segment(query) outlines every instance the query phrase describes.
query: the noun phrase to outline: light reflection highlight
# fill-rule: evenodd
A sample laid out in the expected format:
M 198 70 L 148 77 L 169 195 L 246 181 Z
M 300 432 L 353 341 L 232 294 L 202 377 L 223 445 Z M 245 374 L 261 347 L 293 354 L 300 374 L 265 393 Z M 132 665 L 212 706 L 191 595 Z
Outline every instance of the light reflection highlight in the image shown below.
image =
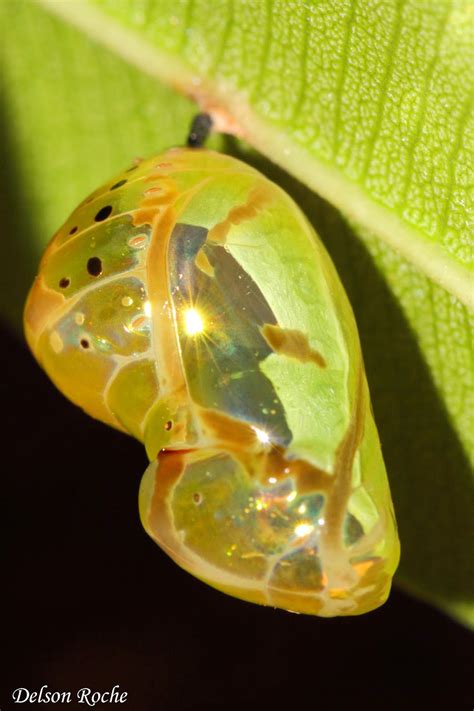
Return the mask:
M 152 314 L 152 309 L 151 302 L 148 300 L 144 302 L 144 313 L 146 317 L 150 318 Z
M 308 535 L 312 532 L 314 528 L 313 525 L 306 523 L 300 523 L 295 527 L 294 531 L 296 536 L 299 537 L 303 537 Z
M 267 432 L 257 427 L 253 426 L 252 427 L 252 428 L 256 434 L 257 438 L 260 442 L 264 444 L 268 444 L 270 442 L 270 438 Z
M 201 316 L 198 311 L 194 308 L 189 308 L 185 313 L 185 321 L 186 333 L 190 336 L 203 332 L 204 328 L 204 323 Z

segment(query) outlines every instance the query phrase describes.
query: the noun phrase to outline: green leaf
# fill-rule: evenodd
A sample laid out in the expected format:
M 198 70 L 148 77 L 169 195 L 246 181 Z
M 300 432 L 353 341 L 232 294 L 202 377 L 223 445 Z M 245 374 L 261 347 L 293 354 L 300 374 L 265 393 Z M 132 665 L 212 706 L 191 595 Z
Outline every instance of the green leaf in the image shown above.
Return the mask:
M 211 13 L 208 0 L 4 0 L 0 7 L 2 62 L 2 120 L 5 136 L 0 163 L 2 225 L 4 234 L 1 311 L 16 323 L 41 250 L 51 234 L 84 195 L 129 162 L 130 156 L 150 154 L 184 139 L 195 105 L 176 89 L 237 125 L 248 143 L 215 137 L 212 144 L 250 161 L 288 190 L 303 208 L 329 249 L 350 297 L 357 318 L 372 397 L 400 527 L 402 554 L 398 583 L 467 623 L 473 622 L 472 515 L 473 388 L 472 319 L 466 307 L 473 304 L 472 259 L 468 230 L 472 206 L 472 62 L 473 18 L 467 2 L 369 2 L 213 0 Z M 270 164 L 255 148 L 287 171 Z

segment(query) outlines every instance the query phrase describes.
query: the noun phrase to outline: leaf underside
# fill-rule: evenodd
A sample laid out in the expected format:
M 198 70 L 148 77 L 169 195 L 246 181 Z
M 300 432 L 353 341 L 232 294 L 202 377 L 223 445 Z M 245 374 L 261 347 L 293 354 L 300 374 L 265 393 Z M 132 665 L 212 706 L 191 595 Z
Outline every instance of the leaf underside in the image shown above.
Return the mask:
M 214 0 L 212 13 L 206 0 L 69 1 L 33 0 L 0 5 L 4 142 L 1 151 L 1 204 L 6 260 L 3 272 L 2 314 L 18 324 L 25 295 L 46 241 L 83 196 L 138 155 L 146 155 L 182 142 L 196 106 L 174 89 L 192 96 L 200 105 L 234 119 L 248 142 L 214 136 L 211 144 L 253 164 L 285 188 L 297 200 L 327 246 L 351 300 L 358 323 L 372 398 L 395 504 L 403 549 L 397 583 L 467 623 L 473 623 L 474 577 L 469 543 L 472 536 L 472 481 L 470 461 L 473 449 L 472 319 L 466 305 L 472 303 L 472 249 L 469 242 L 472 180 L 472 17 L 465 2 L 297 2 Z M 268 161 L 262 154 L 279 163 L 286 172 Z

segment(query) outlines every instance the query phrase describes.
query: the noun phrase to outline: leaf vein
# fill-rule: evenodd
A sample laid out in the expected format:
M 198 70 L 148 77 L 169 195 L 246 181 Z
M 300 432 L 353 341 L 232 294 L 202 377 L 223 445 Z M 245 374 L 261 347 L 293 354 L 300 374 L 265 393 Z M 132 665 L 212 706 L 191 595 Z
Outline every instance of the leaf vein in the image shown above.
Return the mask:
M 357 4 L 357 0 L 352 0 L 347 18 L 341 56 L 341 66 L 337 80 L 335 95 L 334 135 L 333 138 L 333 157 L 335 158 L 338 152 L 339 135 L 341 123 L 342 102 L 342 98 L 347 72 L 349 49 L 352 36 L 356 9 Z
M 298 116 L 305 97 L 305 90 L 307 82 L 307 62 L 308 56 L 309 34 L 310 34 L 309 29 L 310 26 L 308 10 L 308 6 L 304 6 L 304 12 L 303 21 L 304 23 L 300 64 L 300 85 L 297 97 L 293 109 L 292 116 L 292 120 L 296 120 Z
M 415 153 L 421 137 L 423 128 L 423 121 L 426 114 L 429 93 L 429 89 L 437 62 L 440 56 L 441 42 L 443 34 L 448 18 L 451 13 L 451 8 L 441 18 L 436 34 L 435 41 L 435 51 L 426 71 L 423 92 L 422 91 L 420 106 L 414 131 L 411 139 L 407 145 L 407 164 L 404 182 L 399 203 L 399 205 L 404 205 L 406 201 L 407 196 L 413 177 L 413 167 L 415 159 Z
M 440 236 L 445 235 L 450 211 L 451 198 L 455 182 L 456 160 L 463 145 L 464 131 L 471 114 L 473 103 L 473 95 L 471 94 L 467 100 L 461 112 L 456 134 L 456 140 L 454 141 L 452 150 L 447 158 L 448 172 L 448 179 L 446 185 L 446 197 L 439 221 L 439 228 L 438 232 Z
M 266 0 L 266 14 L 267 18 L 262 53 L 260 59 L 260 64 L 256 82 L 251 98 L 254 101 L 258 100 L 264 80 L 265 71 L 267 64 L 272 38 L 272 25 L 273 7 L 272 0 Z
M 386 52 L 387 56 L 387 60 L 385 70 L 381 84 L 378 101 L 376 103 L 376 111 L 372 134 L 372 139 L 368 149 L 366 158 L 360 176 L 362 181 L 366 180 L 374 152 L 377 139 L 381 130 L 382 120 L 386 102 L 387 90 L 395 64 L 395 57 L 400 39 L 401 35 L 402 24 L 401 19 L 405 2 L 406 1 L 397 3 L 397 8 L 391 36 Z
M 217 71 L 224 55 L 233 26 L 234 16 L 234 7 L 233 0 L 228 0 L 228 11 L 224 27 L 220 44 L 215 56 L 214 62 L 210 70 L 210 76 L 215 77 Z
M 183 51 L 188 43 L 190 26 L 191 26 L 194 9 L 195 0 L 188 0 L 186 7 L 184 16 L 183 29 L 180 41 L 180 50 Z

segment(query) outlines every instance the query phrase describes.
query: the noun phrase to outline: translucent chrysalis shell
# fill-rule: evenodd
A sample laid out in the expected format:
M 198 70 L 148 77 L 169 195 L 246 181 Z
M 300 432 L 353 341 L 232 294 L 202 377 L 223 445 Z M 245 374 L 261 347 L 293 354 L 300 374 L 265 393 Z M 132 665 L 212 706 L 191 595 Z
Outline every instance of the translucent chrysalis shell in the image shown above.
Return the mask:
M 150 461 L 140 489 L 140 514 L 146 531 L 180 566 L 218 589 L 246 600 L 320 616 L 351 615 L 367 612 L 385 602 L 399 557 L 399 546 L 388 483 L 372 411 L 355 322 L 346 295 L 328 255 L 303 214 L 286 193 L 248 165 L 213 151 L 178 148 L 137 164 L 96 191 L 78 207 L 54 237 L 43 258 L 25 309 L 25 333 L 33 353 L 58 387 L 89 414 L 144 441 Z

